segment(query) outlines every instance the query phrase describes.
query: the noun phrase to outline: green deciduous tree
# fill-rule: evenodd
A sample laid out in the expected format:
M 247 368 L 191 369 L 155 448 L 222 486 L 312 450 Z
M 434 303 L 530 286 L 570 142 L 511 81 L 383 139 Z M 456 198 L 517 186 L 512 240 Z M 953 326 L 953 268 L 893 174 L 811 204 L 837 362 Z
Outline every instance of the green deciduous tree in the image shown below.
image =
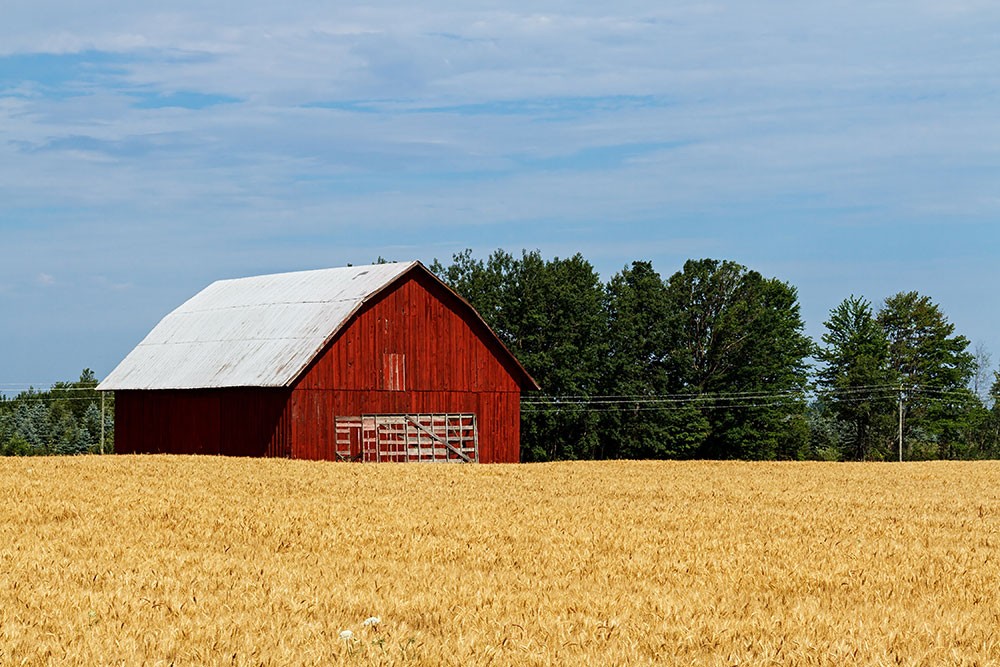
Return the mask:
M 519 295 L 515 300 L 512 330 L 517 332 L 515 353 L 547 394 L 584 398 L 596 394 L 605 368 L 605 316 L 602 306 L 603 286 L 594 268 L 579 254 L 567 259 L 556 258 L 546 262 L 536 252 L 524 254 L 514 268 Z M 571 402 L 526 412 L 522 424 L 525 459 L 534 461 L 585 458 L 594 458 L 598 452 L 598 416 L 584 404 Z
M 609 457 L 640 458 L 682 458 L 692 456 L 708 437 L 709 424 L 704 415 L 686 400 L 694 395 L 678 382 L 671 356 L 671 325 L 674 318 L 665 282 L 648 262 L 635 262 L 612 278 L 606 289 L 608 368 L 602 390 L 610 400 L 604 402 L 601 425 L 602 454 Z
M 435 261 L 431 268 L 470 302 L 541 385 L 544 395 L 526 400 L 522 414 L 522 459 L 526 461 L 602 457 L 804 458 L 877 459 L 895 456 L 897 400 L 902 395 L 906 408 L 904 424 L 909 458 L 1000 455 L 1000 409 L 983 395 L 988 356 L 979 353 L 978 375 L 965 338 L 957 335 L 937 305 L 913 291 L 890 296 L 876 314 L 867 300 L 851 296 L 831 311 L 817 356 L 819 394 L 807 409 L 805 398 L 813 344 L 804 334 L 795 287 L 732 262 L 709 259 L 689 261 L 665 282 L 649 262 L 633 262 L 603 286 L 591 265 L 581 255 L 547 261 L 537 252 L 523 252 L 519 258 L 499 249 L 483 262 L 467 250 L 454 256 L 448 267 Z
M 527 461 L 592 458 L 598 455 L 598 415 L 590 410 L 581 399 L 595 394 L 606 363 L 604 333 L 603 286 L 594 268 L 579 254 L 566 259 L 543 260 L 539 252 L 523 252 L 519 259 L 499 249 L 485 262 L 473 258 L 470 250 L 457 254 L 449 267 L 434 261 L 430 268 L 473 305 L 548 395 L 568 396 L 572 398 L 522 411 L 522 458 Z
M 667 286 L 669 308 L 672 314 L 670 335 L 671 368 L 681 388 L 706 397 L 703 413 L 711 428 L 697 454 L 710 458 L 748 458 L 752 459 L 797 458 L 805 455 L 808 447 L 808 426 L 802 394 L 807 382 L 807 361 L 813 343 L 804 335 L 795 288 L 776 279 L 769 279 L 734 262 L 709 259 L 685 262 L 683 270 L 670 277 Z

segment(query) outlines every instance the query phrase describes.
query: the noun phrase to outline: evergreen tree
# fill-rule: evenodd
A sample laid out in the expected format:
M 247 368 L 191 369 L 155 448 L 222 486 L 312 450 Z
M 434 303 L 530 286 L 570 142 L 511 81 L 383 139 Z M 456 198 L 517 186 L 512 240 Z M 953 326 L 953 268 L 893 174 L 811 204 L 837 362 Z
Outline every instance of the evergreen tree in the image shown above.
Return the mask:
M 83 416 L 80 431 L 80 439 L 77 444 L 78 451 L 85 452 L 85 451 L 96 452 L 99 448 L 101 432 L 101 413 L 96 402 L 89 402 Z
M 49 453 L 51 438 L 49 419 L 49 411 L 46 401 L 47 395 L 30 389 L 26 392 L 22 392 L 15 399 L 16 407 L 14 415 L 14 435 L 19 441 L 27 444 L 32 454 L 40 454 Z
M 983 447 L 982 456 L 994 458 L 1000 457 L 1000 372 L 995 372 L 992 384 L 989 393 L 989 410 L 982 424 L 982 435 Z
M 50 431 L 51 435 L 50 446 L 52 452 L 61 455 L 73 454 L 76 442 L 79 436 L 79 428 L 73 418 L 72 413 L 68 411 L 55 413 L 50 408 Z
M 862 460 L 888 456 L 892 416 L 895 406 L 897 375 L 889 365 L 889 343 L 884 331 L 876 320 L 869 301 L 851 295 L 832 310 L 829 318 L 824 324 L 827 331 L 822 337 L 824 346 L 817 351 L 817 359 L 823 364 L 818 373 L 819 386 L 824 403 L 843 426 L 839 439 L 840 458 Z
M 13 409 L 11 409 L 12 401 L 8 401 L 4 395 L 0 394 L 0 455 L 8 455 L 9 443 L 15 432 L 14 419 Z
M 74 454 L 100 450 L 101 414 L 101 393 L 96 390 L 98 381 L 90 369 L 84 369 L 76 382 L 56 382 L 49 391 L 38 391 L 32 388 L 11 399 L 0 397 L 0 455 Z M 105 452 L 113 452 L 114 406 L 113 395 L 106 395 Z
M 947 319 L 938 306 L 927 297 L 914 292 L 901 292 L 886 299 L 877 317 L 889 343 L 889 364 L 899 379 L 904 397 L 904 441 L 912 456 L 928 458 L 961 456 L 968 448 L 961 435 L 967 430 L 973 398 L 967 386 L 974 371 L 974 357 L 968 350 L 969 342 L 964 336 L 954 334 L 955 327 Z
M 847 439 L 843 436 L 844 424 L 838 417 L 829 401 L 822 394 L 808 404 L 806 412 L 809 430 L 810 448 L 807 458 L 817 460 L 834 461 L 843 459 L 842 443 Z

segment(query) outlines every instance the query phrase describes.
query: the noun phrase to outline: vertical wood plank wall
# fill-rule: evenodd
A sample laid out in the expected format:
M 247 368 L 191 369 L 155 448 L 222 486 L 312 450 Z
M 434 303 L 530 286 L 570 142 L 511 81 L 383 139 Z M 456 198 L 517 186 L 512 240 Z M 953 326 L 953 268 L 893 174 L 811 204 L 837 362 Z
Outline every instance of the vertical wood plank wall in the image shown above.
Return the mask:
M 520 455 L 520 387 L 512 369 L 506 366 L 507 354 L 479 321 L 456 298 L 427 277 L 417 274 L 404 280 L 357 313 L 355 317 L 309 367 L 292 390 L 293 456 L 297 458 L 333 459 L 335 417 L 368 414 L 437 413 L 476 413 L 479 432 L 481 462 L 518 462 Z M 405 387 L 400 391 L 374 389 L 385 387 L 386 362 L 394 364 L 403 359 Z
M 457 299 L 421 274 L 412 275 L 380 295 L 374 302 L 367 304 L 313 362 L 294 386 L 295 390 L 375 389 L 384 385 L 384 366 L 387 355 L 405 355 L 406 391 L 453 391 L 520 392 L 516 374 L 505 366 L 506 353 L 474 315 L 463 317 Z
M 292 400 L 293 448 L 294 458 L 335 460 L 335 418 L 373 414 L 409 414 L 476 413 L 479 436 L 479 461 L 484 463 L 518 462 L 520 454 L 520 426 L 519 397 L 517 393 L 457 392 L 401 392 L 395 395 L 380 391 L 344 391 L 305 390 L 294 392 Z
M 211 390 L 120 391 L 115 395 L 115 452 L 123 453 L 220 454 L 238 456 L 290 456 L 290 417 L 288 406 L 290 391 L 258 388 L 238 388 Z

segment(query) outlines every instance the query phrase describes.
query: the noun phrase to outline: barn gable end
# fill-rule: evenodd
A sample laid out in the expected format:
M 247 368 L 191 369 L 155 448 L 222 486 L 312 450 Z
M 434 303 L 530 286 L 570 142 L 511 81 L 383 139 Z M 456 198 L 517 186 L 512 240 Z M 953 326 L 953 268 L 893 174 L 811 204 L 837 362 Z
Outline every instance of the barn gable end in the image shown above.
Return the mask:
M 479 434 L 479 460 L 486 462 L 518 460 L 519 454 L 519 403 L 521 387 L 509 355 L 469 307 L 430 275 L 416 272 L 403 276 L 364 306 L 311 363 L 292 388 L 296 457 L 326 459 L 337 457 L 329 450 L 335 443 L 336 420 L 366 415 L 421 415 L 474 414 Z

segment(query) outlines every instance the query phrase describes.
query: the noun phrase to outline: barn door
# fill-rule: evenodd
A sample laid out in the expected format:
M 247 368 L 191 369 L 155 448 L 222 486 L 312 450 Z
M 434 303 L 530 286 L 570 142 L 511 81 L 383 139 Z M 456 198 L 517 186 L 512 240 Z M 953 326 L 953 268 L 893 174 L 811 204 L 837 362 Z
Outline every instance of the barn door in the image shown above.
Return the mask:
M 475 414 L 403 414 L 399 415 L 368 415 L 357 418 L 337 418 L 337 458 L 341 460 L 361 460 L 371 462 L 478 462 L 478 430 Z
M 334 453 L 336 461 L 359 461 L 366 460 L 369 449 L 365 444 L 374 438 L 376 425 L 375 418 L 371 416 L 355 417 L 336 416 L 335 421 L 335 434 Z
M 335 417 L 335 458 L 339 461 L 353 461 L 360 460 L 362 448 L 362 432 L 363 424 L 360 417 Z

